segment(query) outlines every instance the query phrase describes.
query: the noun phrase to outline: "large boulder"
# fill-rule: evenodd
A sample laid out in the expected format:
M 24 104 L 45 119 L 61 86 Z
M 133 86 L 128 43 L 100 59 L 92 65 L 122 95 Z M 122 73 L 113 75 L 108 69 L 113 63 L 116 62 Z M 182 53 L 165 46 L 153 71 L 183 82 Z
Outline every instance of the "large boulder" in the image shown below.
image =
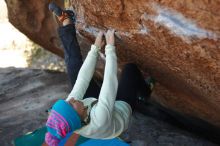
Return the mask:
M 220 6 L 220 2 L 216 0 L 209 1 L 205 0 L 196 1 L 188 0 L 184 1 L 178 0 L 174 1 L 170 0 L 135 0 L 131 1 L 121 0 L 107 0 L 103 1 L 95 0 L 72 0 L 70 4 L 75 10 L 77 14 L 77 21 L 76 25 L 81 38 L 87 38 L 92 41 L 98 30 L 112 28 L 117 29 L 117 50 L 120 65 L 126 62 L 133 62 L 137 63 L 144 73 L 149 72 L 157 81 L 156 88 L 154 94 L 154 100 L 163 106 L 185 115 L 200 118 L 213 124 L 220 127 L 220 108 L 219 104 L 220 98 L 220 13 L 218 13 Z M 56 31 L 57 24 L 54 18 L 47 9 L 49 1 L 41 0 L 36 1 L 32 0 L 27 1 L 23 0 L 6 0 L 9 12 L 9 19 L 11 23 L 30 38 L 44 47 L 44 48 L 62 56 L 62 51 L 60 51 L 58 37 Z

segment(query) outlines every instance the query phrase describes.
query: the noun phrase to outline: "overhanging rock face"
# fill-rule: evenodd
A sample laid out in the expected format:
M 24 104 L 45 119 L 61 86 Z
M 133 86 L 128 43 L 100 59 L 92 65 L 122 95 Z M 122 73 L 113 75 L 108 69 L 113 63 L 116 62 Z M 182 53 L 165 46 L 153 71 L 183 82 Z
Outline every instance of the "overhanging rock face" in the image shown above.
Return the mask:
M 133 62 L 137 63 L 144 73 L 149 72 L 158 82 L 154 94 L 154 99 L 162 105 L 178 112 L 203 119 L 215 125 L 220 127 L 220 66 L 220 3 L 218 0 L 208 1 L 205 0 L 195 1 L 188 0 L 184 1 L 178 0 L 174 1 L 170 0 L 135 0 L 131 1 L 123 0 L 107 0 L 103 1 L 97 0 L 72 0 L 72 5 L 77 14 L 77 28 L 82 37 L 87 38 L 92 38 L 97 34 L 98 30 L 112 28 L 116 29 L 117 43 L 117 52 L 120 64 L 127 62 Z M 52 16 L 47 10 L 48 1 L 38 0 L 40 1 L 6 0 L 9 10 L 9 19 L 16 27 L 45 48 L 57 54 L 63 54 L 50 49 L 60 43 L 51 40 L 58 40 L 55 29 L 57 26 Z

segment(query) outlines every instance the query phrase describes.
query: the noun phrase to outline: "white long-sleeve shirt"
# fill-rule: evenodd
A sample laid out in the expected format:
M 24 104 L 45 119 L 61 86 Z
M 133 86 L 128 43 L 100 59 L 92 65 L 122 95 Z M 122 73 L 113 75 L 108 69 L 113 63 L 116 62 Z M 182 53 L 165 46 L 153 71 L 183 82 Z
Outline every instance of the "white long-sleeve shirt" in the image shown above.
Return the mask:
M 118 86 L 117 73 L 117 59 L 115 51 L 115 47 L 111 45 L 108 45 L 105 47 L 106 61 L 103 84 L 102 85 L 97 104 L 91 108 L 91 103 L 98 99 L 92 98 L 94 97 L 83 99 L 83 97 L 88 87 L 93 75 L 94 74 L 98 56 L 99 48 L 94 45 L 92 45 L 90 50 L 80 70 L 75 84 L 71 92 L 66 100 L 68 101 L 72 98 L 82 101 L 85 106 L 89 106 L 87 113 L 88 115 L 90 112 L 90 122 L 75 132 L 85 137 L 96 139 L 110 139 L 118 136 L 124 131 L 128 128 L 129 123 L 132 111 L 130 105 L 123 101 L 115 101 Z

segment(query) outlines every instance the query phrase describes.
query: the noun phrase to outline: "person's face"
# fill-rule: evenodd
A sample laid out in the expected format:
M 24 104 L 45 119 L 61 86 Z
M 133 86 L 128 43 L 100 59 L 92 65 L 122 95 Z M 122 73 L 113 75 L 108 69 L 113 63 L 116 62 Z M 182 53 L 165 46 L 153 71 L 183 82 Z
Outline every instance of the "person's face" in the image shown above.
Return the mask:
M 85 106 L 84 105 L 82 102 L 77 100 L 71 99 L 69 102 L 74 109 L 76 110 L 80 117 L 84 119 L 86 117 L 87 113 L 87 107 Z

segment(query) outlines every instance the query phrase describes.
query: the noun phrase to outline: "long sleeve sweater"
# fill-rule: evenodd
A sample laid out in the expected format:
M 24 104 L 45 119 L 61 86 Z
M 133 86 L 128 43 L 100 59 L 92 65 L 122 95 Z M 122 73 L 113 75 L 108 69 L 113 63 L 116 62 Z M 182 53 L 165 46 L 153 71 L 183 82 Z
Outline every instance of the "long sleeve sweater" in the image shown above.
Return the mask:
M 82 101 L 85 106 L 89 106 L 87 113 L 88 115 L 90 112 L 90 122 L 75 132 L 85 137 L 97 139 L 108 139 L 116 137 L 120 135 L 124 131 L 128 128 L 129 123 L 132 111 L 130 105 L 123 101 L 115 101 L 118 86 L 117 73 L 117 59 L 115 51 L 115 47 L 111 45 L 107 45 L 105 48 L 106 60 L 104 75 L 104 78 L 97 104 L 91 108 L 91 103 L 97 99 L 91 97 L 84 99 L 82 99 L 88 87 L 94 73 L 97 61 L 99 49 L 94 45 L 92 45 L 90 50 L 80 70 L 75 84 L 71 92 L 66 100 L 68 101 L 72 98 Z

